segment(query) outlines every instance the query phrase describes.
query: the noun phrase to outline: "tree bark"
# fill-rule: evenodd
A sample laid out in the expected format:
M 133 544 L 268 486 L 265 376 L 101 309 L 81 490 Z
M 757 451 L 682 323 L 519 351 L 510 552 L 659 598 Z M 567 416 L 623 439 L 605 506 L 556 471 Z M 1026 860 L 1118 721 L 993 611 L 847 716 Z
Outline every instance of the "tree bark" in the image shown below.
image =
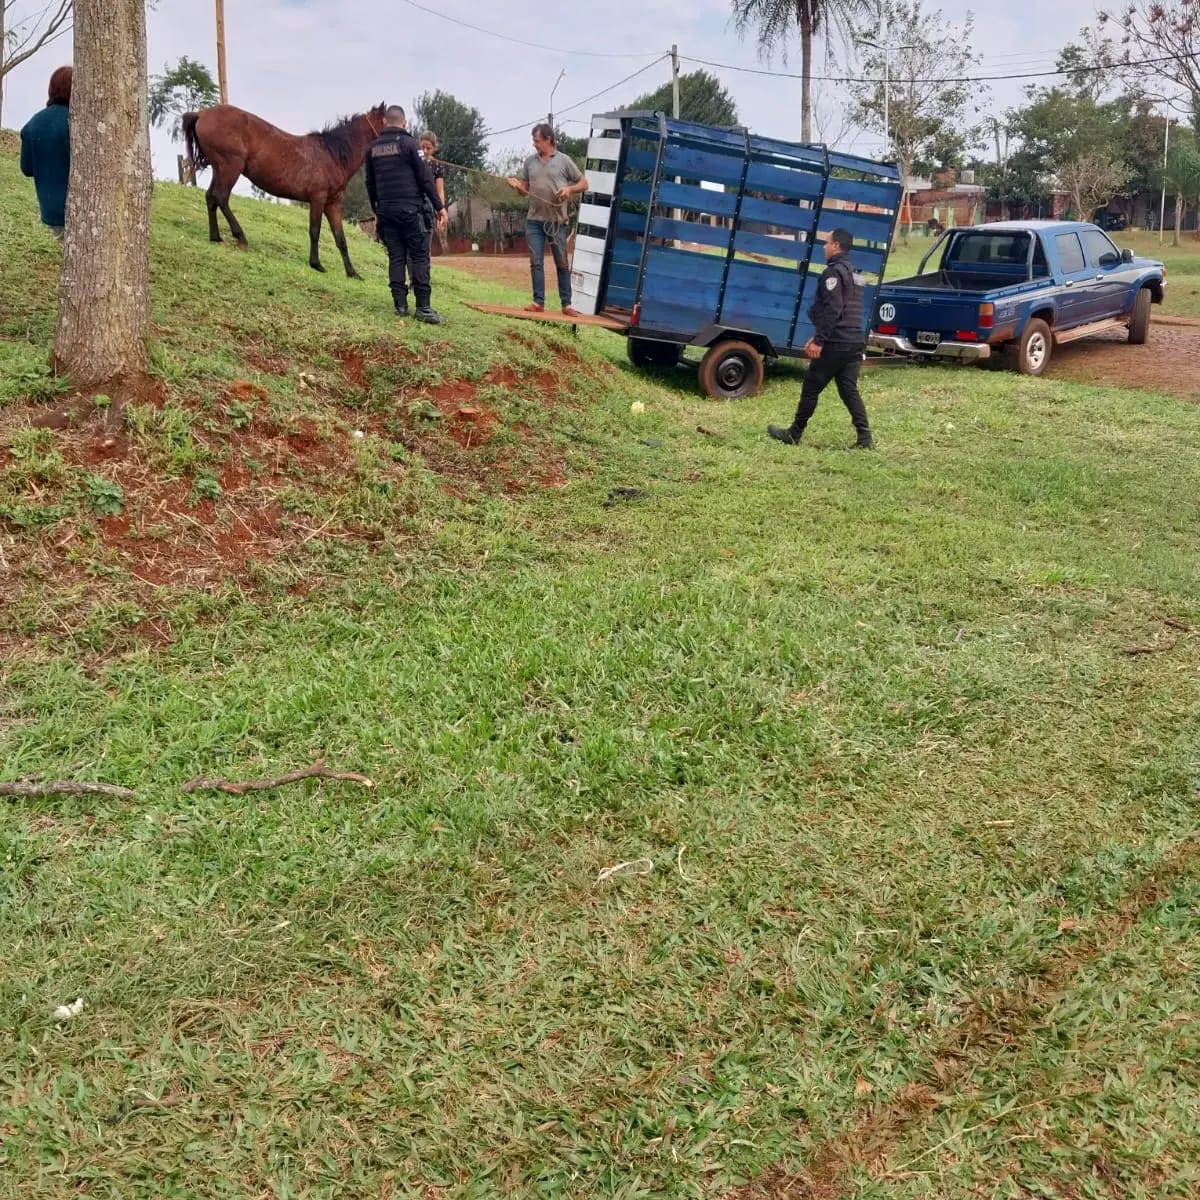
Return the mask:
M 151 168 L 149 138 L 144 0 L 75 0 L 74 71 L 71 104 L 71 167 L 53 363 L 56 373 L 68 375 L 79 390 L 115 388 L 145 372 L 149 323 L 148 269 Z
M 1184 205 L 1183 192 L 1182 186 L 1177 189 L 1175 200 L 1175 213 L 1173 237 L 1171 245 L 1174 247 L 1179 247 Z

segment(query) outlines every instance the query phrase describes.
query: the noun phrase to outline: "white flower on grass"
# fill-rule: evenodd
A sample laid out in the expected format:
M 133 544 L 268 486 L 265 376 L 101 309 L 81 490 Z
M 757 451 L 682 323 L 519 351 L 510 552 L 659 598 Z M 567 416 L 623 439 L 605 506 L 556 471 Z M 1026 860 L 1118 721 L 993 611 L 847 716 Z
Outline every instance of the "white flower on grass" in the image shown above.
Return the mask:
M 63 1021 L 69 1020 L 74 1018 L 81 1014 L 85 1006 L 84 1000 L 78 996 L 72 1003 L 58 1006 L 54 1011 L 53 1015 L 56 1020 Z

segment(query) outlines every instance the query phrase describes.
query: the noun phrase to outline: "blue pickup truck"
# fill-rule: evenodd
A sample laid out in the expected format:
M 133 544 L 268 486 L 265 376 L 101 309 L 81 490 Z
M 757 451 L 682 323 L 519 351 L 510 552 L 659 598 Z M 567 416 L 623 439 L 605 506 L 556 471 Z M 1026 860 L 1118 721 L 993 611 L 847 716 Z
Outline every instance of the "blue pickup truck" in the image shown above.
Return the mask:
M 996 223 L 946 229 L 924 257 L 915 276 L 881 284 L 868 340 L 872 348 L 917 359 L 980 361 L 1002 352 L 1013 355 L 1019 372 L 1038 376 L 1047 368 L 1054 346 L 1113 329 L 1127 329 L 1129 341 L 1139 345 L 1147 340 L 1152 304 L 1163 301 L 1166 279 L 1165 265 L 1118 248 L 1097 225 L 1077 222 L 1033 221 Z

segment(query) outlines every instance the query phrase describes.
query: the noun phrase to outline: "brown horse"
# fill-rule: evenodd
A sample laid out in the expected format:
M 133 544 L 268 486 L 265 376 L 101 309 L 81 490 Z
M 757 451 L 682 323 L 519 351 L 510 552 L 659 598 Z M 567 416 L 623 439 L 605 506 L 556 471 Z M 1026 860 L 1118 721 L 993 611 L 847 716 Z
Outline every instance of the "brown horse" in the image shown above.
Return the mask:
M 246 247 L 246 237 L 228 205 L 233 186 L 242 173 L 259 188 L 278 197 L 309 202 L 310 267 L 324 272 L 317 253 L 323 215 L 327 218 L 348 277 L 359 277 L 351 263 L 342 224 L 342 197 L 348 181 L 362 166 L 368 146 L 382 129 L 386 105 L 382 103 L 365 113 L 346 118 L 321 131 L 299 136 L 285 132 L 257 116 L 232 105 L 219 105 L 183 116 L 182 125 L 188 153 L 197 171 L 211 165 L 213 173 L 206 195 L 211 241 L 221 242 L 216 213 L 221 209 L 241 249 Z

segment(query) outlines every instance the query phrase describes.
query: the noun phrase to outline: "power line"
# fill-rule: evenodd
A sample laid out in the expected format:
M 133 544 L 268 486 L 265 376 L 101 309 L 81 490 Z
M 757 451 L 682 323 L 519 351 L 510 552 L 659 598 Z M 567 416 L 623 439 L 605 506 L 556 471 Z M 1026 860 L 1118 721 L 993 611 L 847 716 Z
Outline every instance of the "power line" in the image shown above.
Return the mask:
M 1194 58 L 1189 54 L 1173 54 L 1150 59 L 1116 63 L 1100 63 L 1075 66 L 1070 68 L 1011 74 L 929 78 L 902 78 L 893 74 L 892 83 L 934 84 L 969 83 L 995 81 L 1008 81 L 1055 76 L 1071 76 L 1108 70 L 1144 67 Z M 685 61 L 737 72 L 792 79 L 803 79 L 802 74 L 741 66 L 681 55 Z M 811 82 L 850 83 L 880 83 L 878 77 L 834 76 L 810 75 Z
M 561 54 L 595 58 L 641 58 L 648 57 L 647 52 L 596 52 L 550 46 L 525 40 L 484 28 L 454 17 L 419 3 L 414 0 L 402 0 L 406 4 L 427 14 L 471 30 L 515 44 Z
M 606 87 L 597 92 L 558 110 L 560 114 L 572 111 L 593 100 L 624 85 L 633 79 L 651 69 L 660 62 L 670 57 L 669 53 L 663 53 L 650 63 L 613 84 Z M 524 122 L 502 129 L 485 131 L 485 136 L 492 137 L 522 129 L 527 128 L 541 120 L 540 115 L 530 121 Z

